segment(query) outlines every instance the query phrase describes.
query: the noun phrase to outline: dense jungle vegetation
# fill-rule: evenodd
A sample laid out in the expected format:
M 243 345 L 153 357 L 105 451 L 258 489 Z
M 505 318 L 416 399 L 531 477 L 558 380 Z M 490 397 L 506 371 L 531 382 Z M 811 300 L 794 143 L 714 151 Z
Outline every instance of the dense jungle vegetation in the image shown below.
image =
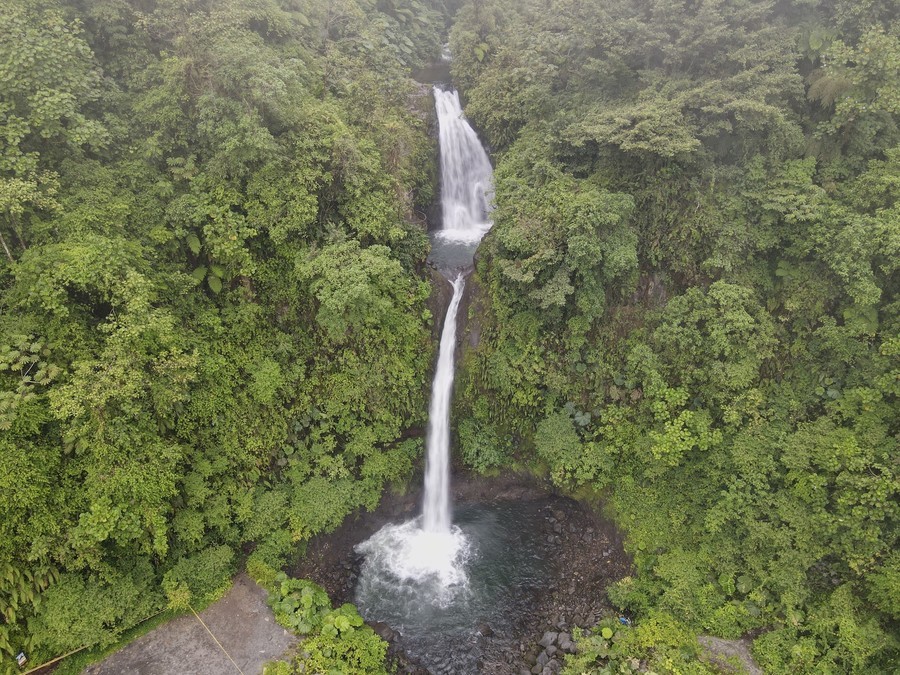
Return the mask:
M 482 343 L 465 360 L 455 414 L 463 457 L 484 471 L 514 461 L 541 464 L 557 484 L 585 496 L 603 497 L 626 534 L 636 573 L 610 590 L 611 600 L 638 619 L 627 646 L 661 672 L 706 672 L 690 655 L 693 633 L 755 637 L 753 653 L 767 673 L 894 673 L 900 661 L 900 549 L 897 542 L 900 511 L 900 306 L 897 295 L 900 275 L 900 11 L 892 0 L 607 0 L 471 0 L 458 12 L 451 36 L 454 80 L 468 98 L 467 109 L 497 157 L 495 226 L 480 249 Z M 601 642 L 571 672 L 614 650 Z
M 0 26 L 0 672 L 25 648 L 33 663 L 85 645 L 112 643 L 120 631 L 167 606 L 181 608 L 213 599 L 245 563 L 282 604 L 316 599 L 283 620 L 325 627 L 309 648 L 322 667 L 341 649 L 370 665 L 383 658 L 383 646 L 366 640 L 352 608 L 333 609 L 317 589 L 274 575 L 311 535 L 335 528 L 350 511 L 376 505 L 387 482 L 405 479 L 421 456 L 421 440 L 404 432 L 424 423 L 432 352 L 422 213 L 434 196 L 434 149 L 408 73 L 437 54 L 450 17 L 454 80 L 497 162 L 495 227 L 480 248 L 475 304 L 482 342 L 462 362 L 454 414 L 461 457 L 479 472 L 517 464 L 545 472 L 564 490 L 604 503 L 626 534 L 636 573 L 610 590 L 610 599 L 635 621 L 614 645 L 595 635 L 569 667 L 574 672 L 623 667 L 635 656 L 657 672 L 707 673 L 696 657 L 696 633 L 754 637 L 753 654 L 769 673 L 889 673 L 900 660 L 900 302 L 900 10 L 894 0 L 475 0 L 444 4 L 419 0 L 4 0 Z
M 377 505 L 384 483 L 408 476 L 422 441 L 401 437 L 425 418 L 432 345 L 423 265 L 429 242 L 417 214 L 433 200 L 435 149 L 415 100 L 410 68 L 439 52 L 444 16 L 413 0 L 5 0 L 0 16 L 0 528 L 0 672 L 24 648 L 32 665 L 84 645 L 101 644 L 164 606 L 200 605 L 227 586 L 243 555 L 251 551 L 251 565 L 279 567 L 304 539 L 337 525 L 354 508 Z

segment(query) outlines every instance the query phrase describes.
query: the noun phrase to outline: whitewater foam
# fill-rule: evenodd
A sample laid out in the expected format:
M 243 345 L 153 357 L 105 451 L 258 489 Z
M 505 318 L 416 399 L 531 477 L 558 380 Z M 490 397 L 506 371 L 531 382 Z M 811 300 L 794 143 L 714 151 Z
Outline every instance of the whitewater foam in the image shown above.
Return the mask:
M 414 591 L 421 601 L 437 607 L 446 607 L 468 593 L 468 578 L 465 570 L 470 558 L 470 546 L 461 530 L 455 525 L 445 532 L 436 532 L 423 529 L 420 517 L 401 524 L 385 526 L 366 541 L 358 545 L 355 550 L 365 557 L 363 578 L 393 584 L 404 584 Z

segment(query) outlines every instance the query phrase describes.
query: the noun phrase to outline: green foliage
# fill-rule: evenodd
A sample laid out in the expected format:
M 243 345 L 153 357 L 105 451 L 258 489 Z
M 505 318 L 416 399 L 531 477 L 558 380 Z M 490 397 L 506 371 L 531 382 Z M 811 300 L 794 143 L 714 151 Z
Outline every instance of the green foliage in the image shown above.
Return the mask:
M 266 663 L 263 668 L 263 675 L 292 675 L 293 671 L 291 664 L 283 661 L 278 661 L 274 662 Z
M 587 672 L 603 675 L 611 675 L 638 671 L 652 673 L 683 673 L 693 675 L 705 675 L 717 672 L 696 659 L 699 649 L 695 638 L 689 629 L 666 615 L 656 615 L 635 628 L 620 625 L 616 619 L 605 619 L 588 632 L 576 628 L 573 636 L 578 647 L 578 653 L 566 657 L 562 674 L 567 675 L 578 675 Z
M 52 154 L 58 159 L 66 152 L 78 153 L 82 149 L 98 150 L 108 142 L 108 133 L 102 122 L 86 114 L 86 109 L 99 98 L 100 74 L 93 61 L 90 47 L 82 37 L 78 21 L 68 21 L 55 4 L 15 0 L 6 6 L 0 24 L 0 79 L 3 85 L 0 97 L 0 243 L 9 262 L 28 247 L 30 233 L 22 220 L 36 212 L 55 210 L 59 206 L 56 197 L 58 187 L 57 172 L 41 164 L 41 152 Z
M 18 177 L 31 176 L 38 168 L 38 159 L 41 146 L 49 141 L 61 142 L 73 149 L 83 145 L 97 146 L 103 144 L 105 130 L 100 122 L 87 116 L 84 109 L 99 97 L 99 73 L 92 59 L 91 48 L 84 39 L 77 21 L 68 21 L 55 4 L 15 0 L 7 4 L 0 26 L 0 63 L 0 81 L 4 82 L 0 103 L 4 125 L 3 141 L 0 147 L 0 171 Z
M 888 672 L 897 660 L 899 332 L 898 237 L 898 26 L 891 2 L 674 3 L 662 0 L 573 3 L 566 0 L 473 0 L 460 4 L 450 39 L 456 83 L 463 88 L 470 114 L 497 154 L 495 226 L 478 256 L 480 345 L 462 360 L 456 410 L 463 458 L 482 471 L 512 462 L 547 466 L 555 482 L 572 490 L 606 491 L 635 559 L 635 574 L 611 590 L 612 600 L 635 615 L 635 629 L 591 636 L 592 668 L 641 658 L 660 671 L 692 672 L 696 630 L 732 637 L 754 631 L 756 655 L 769 672 Z M 429 244 L 416 214 L 433 198 L 433 150 L 407 69 L 437 52 L 445 17 L 422 0 L 175 3 L 10 1 L 0 18 L 0 477 L 0 649 L 4 668 L 22 647 L 37 661 L 84 644 L 110 644 L 121 630 L 161 608 L 213 597 L 224 587 L 239 548 L 253 545 L 248 569 L 268 584 L 298 543 L 377 503 L 385 484 L 409 475 L 422 442 L 398 439 L 424 421 L 430 355 L 422 264 Z M 355 672 L 383 667 L 383 643 L 320 598 L 306 622 L 325 622 L 309 651 L 316 668 Z M 296 618 L 304 590 L 288 587 L 289 605 L 283 615 Z
M 385 665 L 387 643 L 376 635 L 368 626 L 344 632 L 339 635 L 330 635 L 323 632 L 303 643 L 303 649 L 309 653 L 309 658 L 304 660 L 305 672 L 320 674 L 344 674 L 385 675 L 389 672 Z
M 34 647 L 46 649 L 51 653 L 64 653 L 89 644 L 108 645 L 116 640 L 123 628 L 132 626 L 154 613 L 161 599 L 159 592 L 148 592 L 148 582 L 152 582 L 153 572 L 149 561 L 143 560 L 126 572 L 112 574 L 103 579 L 93 578 L 85 579 L 79 575 L 64 574 L 43 594 L 40 609 L 33 632 Z
M 869 577 L 869 581 L 871 585 L 870 598 L 871 602 L 882 611 L 896 618 L 900 615 L 900 554 L 895 552 L 886 559 L 881 567 Z
M 571 416 L 564 412 L 559 412 L 545 418 L 538 426 L 535 433 L 535 451 L 540 458 L 549 464 L 554 482 L 565 484 L 566 470 L 578 466 L 581 455 L 581 443 Z
M 474 419 L 468 418 L 459 421 L 457 425 L 458 442 L 459 450 L 466 464 L 479 472 L 484 472 L 504 466 L 508 459 L 509 449 L 497 435 L 492 427 L 478 424 Z
M 554 482 L 572 492 L 602 492 L 626 535 L 636 572 L 609 590 L 612 601 L 635 618 L 635 628 L 615 641 L 598 634 L 570 672 L 629 669 L 632 657 L 660 672 L 702 672 L 691 635 L 703 631 L 729 638 L 757 635 L 755 651 L 767 672 L 890 672 L 896 659 L 896 549 L 900 541 L 897 473 L 899 401 L 897 385 L 897 215 L 898 31 L 893 10 L 885 2 L 689 3 L 623 0 L 602 3 L 472 0 L 461 7 L 451 34 L 456 81 L 465 88 L 468 112 L 497 153 L 495 226 L 481 246 L 477 271 L 480 343 L 462 358 L 455 414 L 464 460 L 478 470 L 490 470 L 502 457 L 549 470 Z
M 320 633 L 323 637 L 328 638 L 346 637 L 349 634 L 364 625 L 364 621 L 356 609 L 352 604 L 346 603 L 339 608 L 334 609 L 323 617 Z
M 264 588 L 269 589 L 270 594 L 274 588 L 277 578 L 280 572 L 266 563 L 260 556 L 251 554 L 248 558 L 246 564 L 246 570 L 248 575 L 258 584 Z
M 162 587 L 166 594 L 170 608 L 178 610 L 188 609 L 190 605 L 205 605 L 221 597 L 231 585 L 231 577 L 234 571 L 233 562 L 234 553 L 226 546 L 216 546 L 178 561 L 163 577 Z
M 301 279 L 310 279 L 312 293 L 318 301 L 317 323 L 333 346 L 341 346 L 365 338 L 368 331 L 403 330 L 406 312 L 413 304 L 422 300 L 425 286 L 409 284 L 399 263 L 391 258 L 388 247 L 376 246 L 362 249 L 357 241 L 325 248 L 311 259 L 302 261 L 298 266 Z
M 874 617 L 865 615 L 858 599 L 854 597 L 852 588 L 847 585 L 838 588 L 826 599 L 810 608 L 809 618 L 803 627 L 785 626 L 764 635 L 755 644 L 753 652 L 767 672 L 790 672 L 805 671 L 814 668 L 827 672 L 836 672 L 846 669 L 851 671 L 863 671 L 880 651 L 896 646 L 896 636 L 885 633 Z
M 279 572 L 269 586 L 269 602 L 275 612 L 276 620 L 283 626 L 304 637 L 300 654 L 291 663 L 279 662 L 267 665 L 264 672 L 289 675 L 296 673 L 338 674 L 365 673 L 375 675 L 388 672 L 386 668 L 387 643 L 379 637 L 366 625 L 353 604 L 345 604 L 333 610 L 327 593 L 319 586 L 310 581 L 290 578 Z
M 309 581 L 289 578 L 283 572 L 276 574 L 269 599 L 277 621 L 283 626 L 299 634 L 305 635 L 322 629 L 326 616 L 330 616 L 331 606 L 327 593 L 319 586 Z
M 428 241 L 418 214 L 431 202 L 434 146 L 426 131 L 426 108 L 407 72 L 439 49 L 442 18 L 419 0 L 279 3 L 274 0 L 170 3 L 12 0 L 0 16 L 0 416 L 0 656 L 0 671 L 21 648 L 33 664 L 74 647 L 111 644 L 118 632 L 159 609 L 205 603 L 225 589 L 242 547 L 253 550 L 248 566 L 269 580 L 310 535 L 336 526 L 354 509 L 376 505 L 385 483 L 408 477 L 422 444 L 400 436 L 425 417 L 430 344 L 424 311 L 428 289 L 422 272 Z

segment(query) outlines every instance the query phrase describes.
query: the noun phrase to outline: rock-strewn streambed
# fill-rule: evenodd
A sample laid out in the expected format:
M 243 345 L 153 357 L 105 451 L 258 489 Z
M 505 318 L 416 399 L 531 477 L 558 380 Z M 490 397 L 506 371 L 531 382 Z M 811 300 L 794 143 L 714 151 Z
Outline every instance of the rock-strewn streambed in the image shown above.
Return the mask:
M 445 638 L 437 635 L 438 651 L 423 649 L 420 637 L 408 637 L 386 624 L 372 624 L 390 644 L 390 655 L 402 673 L 491 673 L 516 675 L 554 673 L 560 669 L 564 653 L 572 649 L 571 638 L 573 627 L 589 627 L 613 611 L 606 598 L 606 586 L 629 573 L 630 561 L 623 552 L 621 537 L 613 525 L 577 502 L 554 493 L 547 485 L 528 477 L 510 475 L 497 478 L 483 478 L 463 475 L 453 477 L 453 499 L 460 511 L 492 504 L 501 510 L 516 509 L 531 529 L 527 534 L 531 554 L 542 558 L 538 576 L 529 576 L 526 584 L 509 589 L 495 621 L 481 616 L 471 616 L 471 630 Z M 363 559 L 353 548 L 388 522 L 401 522 L 419 514 L 421 493 L 417 490 L 402 496 L 387 494 L 376 512 L 353 515 L 335 532 L 312 539 L 305 556 L 291 573 L 295 576 L 309 578 L 324 586 L 335 603 L 352 602 Z M 445 658 L 440 657 L 440 648 L 451 650 Z

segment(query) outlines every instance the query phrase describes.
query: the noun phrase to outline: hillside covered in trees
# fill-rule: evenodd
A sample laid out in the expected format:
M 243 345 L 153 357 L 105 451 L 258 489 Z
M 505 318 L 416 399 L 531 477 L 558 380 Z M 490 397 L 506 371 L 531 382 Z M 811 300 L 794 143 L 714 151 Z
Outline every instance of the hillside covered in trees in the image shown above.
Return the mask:
M 82 646 L 113 643 L 122 630 L 167 606 L 182 608 L 214 599 L 241 567 L 281 569 L 311 536 L 334 529 L 355 509 L 375 507 L 386 484 L 406 481 L 421 458 L 428 383 L 433 354 L 424 213 L 435 198 L 436 152 L 412 69 L 436 57 L 449 25 L 453 80 L 496 162 L 495 224 L 479 250 L 472 307 L 481 343 L 463 354 L 453 415 L 459 459 L 477 472 L 525 468 L 609 512 L 625 533 L 635 572 L 608 592 L 635 625 L 616 645 L 588 641 L 567 666 L 572 673 L 614 671 L 634 656 L 656 673 L 709 673 L 696 658 L 696 634 L 752 638 L 755 658 L 767 673 L 890 673 L 900 661 L 900 126 L 900 9 L 890 0 L 5 0 L 0 16 L 0 673 L 23 648 L 35 663 Z
M 480 249 L 482 343 L 465 361 L 456 414 L 462 456 L 479 469 L 502 466 L 512 461 L 541 462 L 557 484 L 586 497 L 601 497 L 627 534 L 636 574 L 610 590 L 612 601 L 641 619 L 632 648 L 651 657 L 657 670 L 691 672 L 681 649 L 692 632 L 755 637 L 754 654 L 767 673 L 892 673 L 900 660 L 900 552 L 897 547 L 900 512 L 900 310 L 897 293 L 900 276 L 900 16 L 895 2 L 838 0 L 685 2 L 668 0 L 472 0 L 459 12 L 451 35 L 454 81 L 468 97 L 467 111 L 491 144 L 497 158 L 495 227 Z
M 424 422 L 432 350 L 423 266 L 429 243 L 417 214 L 432 201 L 435 149 L 413 100 L 409 68 L 439 51 L 443 18 L 414 0 L 392 2 L 239 0 L 9 0 L 0 13 L 0 515 L 0 647 L 4 666 L 23 648 L 33 664 L 86 644 L 102 643 L 167 604 L 201 603 L 227 584 L 249 542 L 257 560 L 278 567 L 302 540 L 338 524 L 354 508 L 377 505 L 384 483 L 406 476 L 420 451 L 421 440 L 400 440 L 403 432 Z

